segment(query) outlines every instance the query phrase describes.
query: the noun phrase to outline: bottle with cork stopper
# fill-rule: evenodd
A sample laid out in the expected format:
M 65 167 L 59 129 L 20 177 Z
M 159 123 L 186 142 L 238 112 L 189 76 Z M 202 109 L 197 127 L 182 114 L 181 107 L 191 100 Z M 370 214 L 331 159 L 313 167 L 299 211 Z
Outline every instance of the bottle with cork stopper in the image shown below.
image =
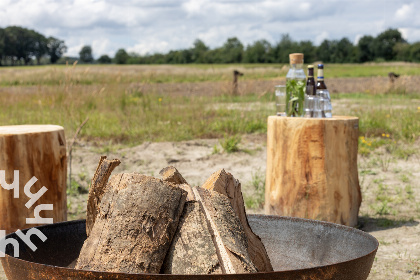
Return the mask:
M 304 103 L 306 87 L 306 78 L 305 73 L 303 67 L 304 57 L 303 53 L 293 53 L 289 54 L 290 68 L 286 76 L 286 113 L 288 117 L 303 117 L 304 113 Z

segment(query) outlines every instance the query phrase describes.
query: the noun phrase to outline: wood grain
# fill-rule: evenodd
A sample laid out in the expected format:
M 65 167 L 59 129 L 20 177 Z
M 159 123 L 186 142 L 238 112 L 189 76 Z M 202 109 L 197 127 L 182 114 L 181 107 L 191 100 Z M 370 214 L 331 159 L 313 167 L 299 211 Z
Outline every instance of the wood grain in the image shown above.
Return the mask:
M 215 191 L 226 196 L 229 200 L 244 230 L 246 237 L 248 246 L 247 251 L 253 263 L 259 272 L 265 272 L 274 271 L 264 245 L 261 240 L 252 230 L 249 225 L 244 204 L 241 188 L 241 184 L 238 180 L 234 178 L 232 174 L 228 173 L 223 169 L 222 169 L 212 174 L 202 187 L 206 189 Z
M 278 215 L 298 217 L 321 220 L 352 226 L 356 226 L 359 208 L 362 200 L 358 178 L 357 160 L 358 142 L 358 118 L 337 116 L 333 118 L 323 119 L 289 118 L 285 117 L 269 116 L 268 121 L 267 144 L 267 162 L 265 208 L 265 213 Z
M 36 226 L 36 224 L 26 224 L 26 218 L 34 218 L 34 208 L 41 204 L 53 204 L 53 210 L 47 210 L 39 212 L 42 218 L 53 218 L 54 222 L 66 221 L 67 217 L 66 179 L 67 169 L 66 142 L 63 127 L 54 125 L 21 125 L 17 126 L 0 126 L 0 169 L 5 171 L 6 182 L 9 184 L 14 181 L 14 170 L 19 170 L 19 198 L 13 198 L 13 191 L 0 187 L 0 229 L 4 230 L 8 233 L 21 229 Z M 24 206 L 30 199 L 24 194 L 24 186 L 34 176 L 39 180 L 29 189 L 33 193 L 37 193 L 44 185 L 48 190 L 35 204 L 28 209 Z

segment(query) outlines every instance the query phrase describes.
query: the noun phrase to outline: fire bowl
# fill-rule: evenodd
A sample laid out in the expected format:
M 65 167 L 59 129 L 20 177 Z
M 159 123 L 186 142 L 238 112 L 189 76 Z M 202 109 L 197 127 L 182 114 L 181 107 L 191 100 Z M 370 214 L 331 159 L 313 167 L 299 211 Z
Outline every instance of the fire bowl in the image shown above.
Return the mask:
M 34 279 L 74 280 L 85 279 L 115 279 L 132 280 L 136 279 L 159 280 L 166 279 L 171 280 L 178 279 L 182 280 L 195 279 L 243 279 L 248 280 L 271 279 L 346 279 L 350 280 L 361 279 L 367 279 L 379 244 L 373 236 L 356 229 L 340 225 L 318 221 L 286 217 L 258 215 L 248 215 L 249 223 L 254 232 L 261 237 L 274 268 L 274 272 L 263 272 L 248 274 L 190 275 L 138 274 L 131 274 L 78 270 L 71 268 L 78 256 L 86 238 L 85 227 L 85 220 L 66 222 L 37 227 L 48 238 L 44 243 L 37 237 L 32 237 L 32 241 L 38 249 L 34 253 L 14 232 L 6 237 L 13 238 L 19 241 L 19 258 L 13 257 L 13 247 L 8 244 L 6 248 L 6 256 L 1 261 L 8 280 Z

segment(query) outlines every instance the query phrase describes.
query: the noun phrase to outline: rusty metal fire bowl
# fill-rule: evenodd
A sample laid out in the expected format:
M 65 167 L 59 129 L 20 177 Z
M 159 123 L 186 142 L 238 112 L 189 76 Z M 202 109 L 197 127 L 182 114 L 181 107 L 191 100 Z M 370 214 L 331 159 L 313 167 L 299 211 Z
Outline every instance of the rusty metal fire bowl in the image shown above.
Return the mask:
M 10 245 L 6 246 L 6 255 L 1 261 L 8 280 L 39 279 L 69 280 L 88 279 L 146 279 L 151 280 L 172 279 L 249 279 L 253 280 L 262 279 L 352 279 L 367 279 L 378 247 L 378 242 L 373 236 L 356 229 L 331 223 L 295 218 L 259 215 L 248 215 L 249 223 L 254 232 L 260 236 L 265 246 L 275 271 L 266 273 L 207 275 L 175 275 L 153 274 L 130 274 L 77 270 L 71 268 L 78 256 L 86 237 L 84 220 L 60 223 L 38 227 L 48 238 L 44 243 L 35 236 L 31 239 L 38 249 L 34 252 L 13 233 L 6 237 L 19 240 L 19 258 L 12 257 L 14 248 Z

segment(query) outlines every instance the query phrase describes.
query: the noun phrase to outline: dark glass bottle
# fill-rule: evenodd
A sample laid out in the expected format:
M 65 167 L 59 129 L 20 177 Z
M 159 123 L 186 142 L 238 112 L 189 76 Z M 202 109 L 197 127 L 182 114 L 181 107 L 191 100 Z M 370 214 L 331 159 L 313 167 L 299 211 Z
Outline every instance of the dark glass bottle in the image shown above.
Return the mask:
M 308 76 L 306 84 L 306 93 L 307 95 L 311 95 L 315 96 L 316 94 L 316 86 L 314 78 L 314 66 L 312 65 L 308 65 Z
M 323 69 L 324 71 L 324 66 L 323 64 L 319 64 L 318 67 L 317 80 L 316 89 L 327 89 L 327 88 L 324 82 L 324 74 Z

